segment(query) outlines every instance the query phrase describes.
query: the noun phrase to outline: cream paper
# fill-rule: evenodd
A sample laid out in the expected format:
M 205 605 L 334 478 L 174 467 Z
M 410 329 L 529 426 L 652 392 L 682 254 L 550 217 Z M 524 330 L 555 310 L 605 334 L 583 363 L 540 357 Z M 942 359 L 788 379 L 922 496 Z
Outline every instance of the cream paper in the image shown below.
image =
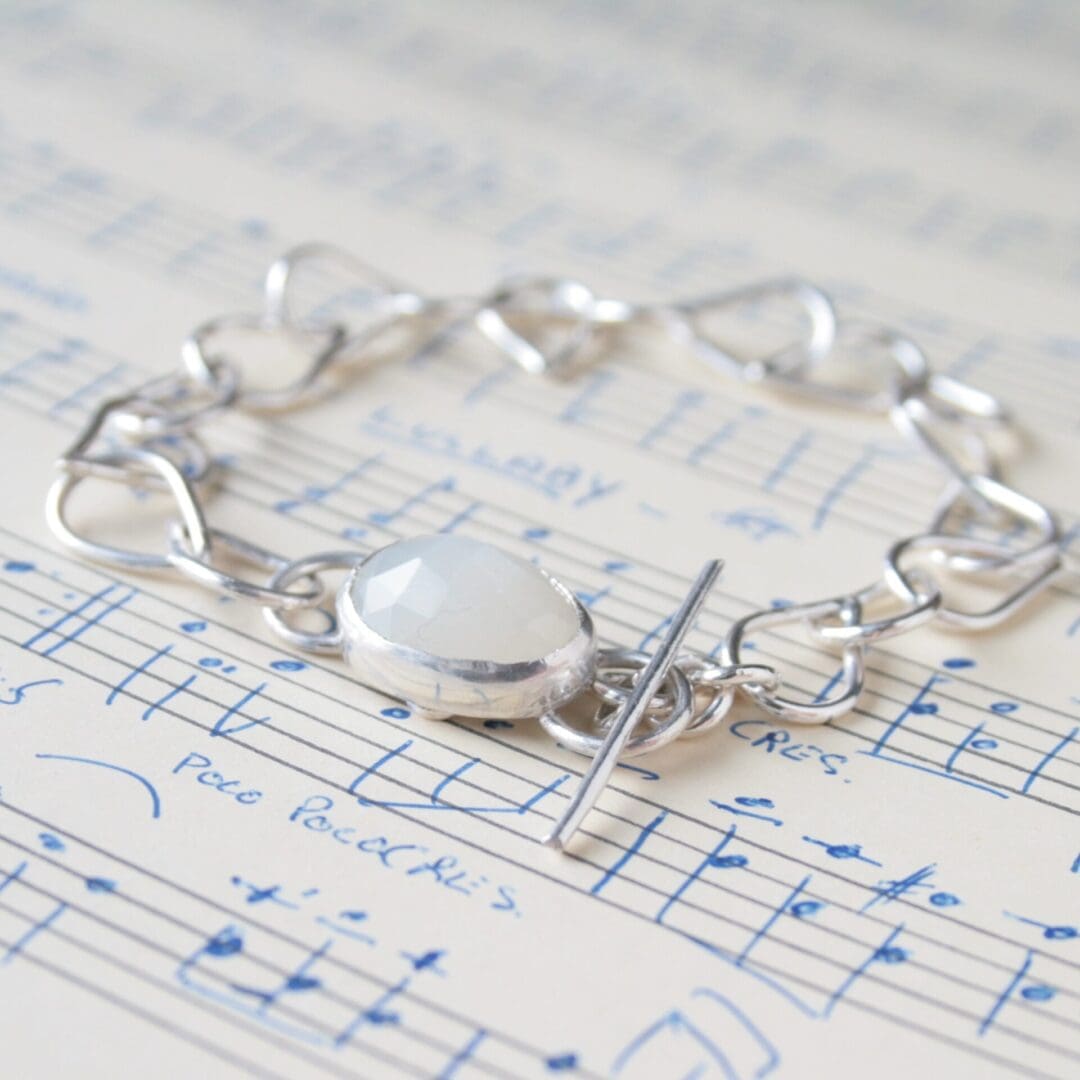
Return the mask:
M 73 558 L 46 533 L 41 510 L 54 459 L 100 399 L 174 367 L 183 335 L 217 312 L 256 310 L 265 265 L 291 243 L 322 238 L 431 293 L 482 292 L 507 272 L 567 273 L 610 295 L 657 301 L 795 272 L 830 287 L 845 312 L 897 325 L 923 342 L 935 366 L 1004 397 L 1028 434 L 1010 476 L 1074 523 L 1078 405 L 1078 34 L 1072 7 L 998 1 L 948 5 L 592 3 L 189 3 L 7 3 L 0 12 L 0 387 L 5 484 L 0 581 L 0 1024 L 5 1076 L 546 1077 L 1072 1077 L 1080 1059 L 1077 581 L 1065 579 L 1027 614 L 985 637 L 922 629 L 873 651 L 861 707 L 828 727 L 788 728 L 741 704 L 712 735 L 627 764 L 564 857 L 537 845 L 579 779 L 584 761 L 553 746 L 532 723 L 428 722 L 355 682 L 341 663 L 282 648 L 255 610 L 160 576 L 118 573 Z M 726 573 L 689 644 L 712 652 L 733 618 L 774 601 L 816 599 L 871 583 L 889 542 L 925 528 L 945 479 L 884 422 L 739 385 L 655 340 L 627 341 L 562 383 L 517 372 L 468 330 L 356 372 L 332 402 L 276 419 L 229 416 L 205 433 L 228 467 L 210 520 L 290 556 L 451 529 L 537 560 L 588 603 L 604 642 L 649 649 L 704 558 L 724 556 Z M 160 504 L 89 482 L 72 503 L 79 524 L 154 550 L 165 543 Z M 811 698 L 834 678 L 837 661 L 792 628 L 759 637 L 757 652 Z

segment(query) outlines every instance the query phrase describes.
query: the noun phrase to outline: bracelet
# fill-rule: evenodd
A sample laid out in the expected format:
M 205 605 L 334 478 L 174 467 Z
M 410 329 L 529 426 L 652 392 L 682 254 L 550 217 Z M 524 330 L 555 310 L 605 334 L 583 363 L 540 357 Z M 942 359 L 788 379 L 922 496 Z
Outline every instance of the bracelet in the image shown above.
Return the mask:
M 309 243 L 280 256 L 267 272 L 262 314 L 214 317 L 181 345 L 181 370 L 102 403 L 57 464 L 59 474 L 48 492 L 45 515 L 56 537 L 88 559 L 137 571 L 170 571 L 214 591 L 254 601 L 277 636 L 298 649 L 344 657 L 363 683 L 404 702 L 421 717 L 534 718 L 561 746 L 593 758 L 581 785 L 545 843 L 562 849 L 593 805 L 618 761 L 715 728 L 741 692 L 763 710 L 787 722 L 816 725 L 853 709 L 863 691 L 866 648 L 933 620 L 944 628 L 978 630 L 997 625 L 1069 570 L 1062 532 L 1052 511 L 1003 482 L 996 440 L 1013 429 L 1008 413 L 993 396 L 932 370 L 915 342 L 882 326 L 839 322 L 825 292 L 798 278 L 767 281 L 691 301 L 649 306 L 600 297 L 571 279 L 515 278 L 481 298 L 428 299 L 389 280 L 344 251 Z M 201 502 L 219 468 L 196 432 L 204 422 L 227 410 L 274 414 L 325 395 L 333 368 L 365 357 L 396 328 L 435 327 L 426 345 L 443 334 L 474 328 L 532 376 L 566 377 L 585 353 L 629 329 L 647 326 L 658 329 L 723 374 L 836 406 L 888 415 L 897 429 L 924 447 L 949 475 L 927 531 L 892 543 L 879 581 L 839 597 L 764 609 L 734 621 L 714 658 L 682 651 L 683 642 L 721 570 L 718 559 L 705 564 L 652 656 L 630 648 L 598 649 L 590 614 L 573 593 L 532 563 L 484 542 L 449 533 L 408 538 L 361 557 L 356 551 L 323 551 L 294 560 L 207 523 Z M 163 553 L 130 550 L 97 542 L 71 526 L 67 508 L 74 488 L 91 476 L 170 495 L 175 508 Z M 823 696 L 808 702 L 781 696 L 782 674 L 767 664 L 743 662 L 743 644 L 751 635 L 788 623 L 801 624 L 821 646 L 840 651 L 842 670 Z M 232 329 L 275 337 L 305 350 L 311 359 L 299 379 L 278 390 L 249 389 L 229 356 L 210 352 L 212 340 Z M 708 328 L 709 317 L 727 311 L 776 301 L 794 306 L 805 324 L 801 337 L 771 354 L 748 358 L 725 346 Z M 359 283 L 353 306 L 363 326 L 295 310 L 296 271 L 334 265 Z M 946 575 L 996 588 L 996 601 L 978 611 L 946 599 Z M 862 383 L 826 380 L 822 370 L 841 353 L 857 355 Z M 297 612 L 323 611 L 329 628 L 316 631 L 297 626 Z M 329 600 L 322 574 L 337 569 L 349 573 L 334 602 Z M 253 577 L 237 577 L 222 567 L 224 561 L 249 565 Z

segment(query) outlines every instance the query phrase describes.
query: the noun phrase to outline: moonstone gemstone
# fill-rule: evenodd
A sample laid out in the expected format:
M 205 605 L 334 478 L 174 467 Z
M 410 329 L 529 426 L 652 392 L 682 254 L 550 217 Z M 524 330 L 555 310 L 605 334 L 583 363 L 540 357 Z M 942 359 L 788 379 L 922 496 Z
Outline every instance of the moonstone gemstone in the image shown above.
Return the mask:
M 554 582 L 531 563 L 484 542 L 457 535 L 437 534 L 396 542 L 370 556 L 351 578 L 349 595 L 356 612 L 370 629 L 390 642 L 447 659 L 507 664 L 539 660 L 568 645 L 579 631 L 580 615 L 576 604 Z

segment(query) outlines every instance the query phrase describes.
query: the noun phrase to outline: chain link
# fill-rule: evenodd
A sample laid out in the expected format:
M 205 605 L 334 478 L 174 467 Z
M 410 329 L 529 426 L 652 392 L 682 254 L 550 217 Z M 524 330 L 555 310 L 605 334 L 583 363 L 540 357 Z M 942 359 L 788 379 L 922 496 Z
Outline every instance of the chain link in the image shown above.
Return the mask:
M 230 410 L 261 412 L 294 408 L 325 389 L 325 375 L 339 360 L 354 358 L 394 328 L 434 324 L 432 339 L 470 323 L 510 360 L 532 375 L 562 376 L 607 337 L 638 324 L 656 325 L 718 372 L 816 401 L 886 415 L 900 432 L 924 448 L 945 469 L 950 481 L 926 531 L 894 541 L 885 555 L 881 580 L 837 598 L 757 611 L 735 621 L 720 645 L 718 661 L 684 653 L 676 662 L 629 744 L 630 755 L 710 730 L 726 715 L 739 691 L 773 715 L 794 723 L 818 723 L 841 716 L 854 706 L 863 691 L 866 650 L 875 643 L 931 622 L 951 629 L 980 630 L 995 626 L 1028 604 L 1063 574 L 1080 572 L 1080 558 L 1066 550 L 1057 518 L 1048 508 L 1004 483 L 997 442 L 1014 432 L 1007 409 L 994 396 L 945 375 L 934 374 L 918 344 L 885 326 L 839 321 L 829 296 L 801 278 L 766 281 L 690 301 L 651 306 L 597 297 L 585 284 L 565 278 L 511 278 L 480 299 L 424 298 L 338 248 L 308 243 L 283 254 L 268 269 L 262 313 L 214 317 L 182 343 L 180 373 L 153 379 L 131 393 L 102 402 L 60 460 L 46 503 L 47 519 L 58 539 L 90 559 L 130 569 L 173 572 L 217 592 L 242 597 L 261 605 L 270 628 L 292 646 L 317 652 L 340 653 L 343 639 L 332 612 L 321 606 L 326 593 L 321 574 L 355 564 L 355 552 L 323 552 L 293 561 L 232 534 L 207 526 L 200 499 L 213 478 L 214 464 L 196 432 L 207 420 Z M 134 551 L 94 540 L 72 526 L 68 504 L 75 489 L 92 478 L 168 494 L 174 507 L 162 553 Z M 783 678 L 775 666 L 743 663 L 741 653 L 748 636 L 792 623 L 803 626 L 814 641 L 840 652 L 841 671 L 824 697 L 804 702 L 781 693 Z M 566 709 L 546 713 L 539 721 L 559 742 L 583 754 L 595 755 L 614 711 L 624 703 L 650 658 L 636 650 L 601 650 L 591 690 L 595 708 L 571 719 Z M 710 318 L 766 304 L 786 304 L 799 315 L 803 331 L 780 348 L 750 356 L 729 346 L 707 328 Z M 307 366 L 293 383 L 274 389 L 249 388 L 234 353 L 211 351 L 216 340 L 236 331 L 285 343 L 307 353 Z M 345 273 L 352 285 L 345 314 L 301 312 L 294 295 L 299 270 Z M 991 586 L 996 598 L 980 610 L 958 606 L 953 584 Z M 326 630 L 303 630 L 285 620 L 288 613 L 317 610 L 327 618 Z M 266 575 L 264 582 L 236 576 L 223 569 L 223 560 L 241 561 Z M 857 379 L 845 383 L 822 371 L 847 357 Z

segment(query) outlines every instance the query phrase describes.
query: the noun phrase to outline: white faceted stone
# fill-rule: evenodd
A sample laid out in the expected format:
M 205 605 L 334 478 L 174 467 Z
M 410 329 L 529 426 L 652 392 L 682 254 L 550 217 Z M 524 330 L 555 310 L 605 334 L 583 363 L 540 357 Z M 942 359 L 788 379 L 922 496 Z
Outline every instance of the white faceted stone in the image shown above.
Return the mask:
M 372 555 L 355 573 L 348 593 L 356 612 L 368 627 L 389 642 L 448 659 L 506 664 L 534 661 L 567 646 L 579 631 L 581 617 L 577 605 L 534 565 L 489 544 L 461 536 L 438 534 L 399 541 Z

